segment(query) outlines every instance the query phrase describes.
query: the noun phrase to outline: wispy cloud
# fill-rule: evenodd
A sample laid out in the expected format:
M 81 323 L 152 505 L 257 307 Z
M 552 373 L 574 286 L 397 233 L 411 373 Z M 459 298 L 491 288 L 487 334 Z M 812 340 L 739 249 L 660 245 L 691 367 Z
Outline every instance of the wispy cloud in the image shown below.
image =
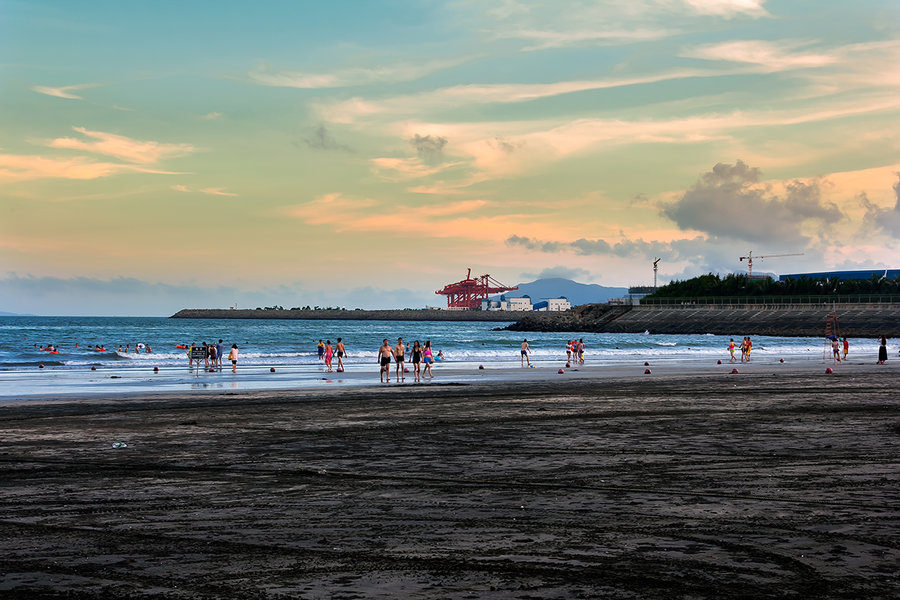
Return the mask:
M 90 141 L 67 137 L 55 139 L 49 142 L 48 146 L 54 148 L 79 150 L 99 154 L 111 156 L 133 163 L 142 164 L 154 164 L 166 158 L 177 156 L 181 156 L 195 152 L 196 148 L 190 144 L 170 144 L 153 141 L 143 141 L 109 133 L 88 130 L 82 127 L 73 127 L 75 131 L 90 139 Z
M 83 100 L 83 97 L 73 93 L 73 92 L 98 86 L 100 84 L 92 83 L 85 83 L 66 86 L 55 87 L 49 86 L 36 85 L 31 88 L 35 92 L 63 99 Z
M 178 174 L 173 172 L 147 168 L 134 165 L 103 162 L 97 162 L 87 158 L 79 157 L 68 159 L 64 159 L 27 155 L 0 154 L 0 181 L 7 183 L 51 178 L 81 180 L 91 180 L 123 173 Z
M 770 16 L 768 12 L 764 7 L 766 0 L 683 0 L 689 7 L 699 13 L 703 14 L 720 16 L 728 18 L 743 15 L 754 17 L 763 17 Z
M 370 198 L 351 198 L 336 193 L 318 197 L 314 201 L 287 208 L 286 214 L 298 218 L 310 225 L 333 227 L 336 231 L 379 232 L 403 233 L 419 237 L 476 239 L 501 241 L 513 230 L 528 222 L 532 228 L 548 235 L 559 230 L 547 220 L 547 226 L 534 225 L 535 215 L 507 212 L 503 214 L 490 214 L 491 205 L 485 200 L 462 200 L 455 202 L 429 203 L 422 206 L 408 205 L 397 205 L 383 206 Z
M 839 60 L 831 53 L 799 52 L 794 51 L 810 44 L 810 42 L 794 41 L 740 40 L 685 48 L 681 53 L 683 57 L 717 61 L 725 61 L 758 65 L 768 72 L 821 67 L 833 64 Z
M 453 86 L 416 94 L 396 96 L 379 100 L 369 100 L 354 98 L 331 105 L 321 104 L 315 107 L 324 120 L 347 124 L 369 117 L 399 115 L 422 114 L 431 111 L 469 105 L 515 103 L 544 99 L 573 93 L 650 84 L 675 80 L 725 76 L 748 71 L 700 69 L 677 69 L 660 73 L 592 80 L 581 80 L 531 84 L 478 84 Z
M 335 88 L 368 85 L 382 83 L 395 83 L 415 80 L 439 71 L 457 66 L 469 60 L 467 57 L 449 60 L 438 60 L 427 62 L 404 62 L 368 68 L 346 68 L 324 73 L 297 71 L 281 71 L 271 72 L 264 66 L 248 73 L 251 82 L 267 86 L 312 89 Z
M 170 186 L 170 189 L 184 193 L 200 193 L 210 195 L 236 197 L 238 194 L 225 191 L 224 188 L 218 187 L 210 187 L 195 190 L 181 184 Z
M 664 29 L 640 28 L 636 29 L 608 30 L 585 30 L 563 31 L 535 30 L 501 31 L 495 35 L 495 39 L 521 39 L 533 43 L 522 50 L 532 51 L 583 45 L 620 45 L 625 43 L 646 41 L 659 39 L 672 35 L 671 31 Z
M 220 112 L 213 111 L 206 114 L 201 117 L 202 119 L 207 120 L 217 120 L 221 119 L 224 115 Z

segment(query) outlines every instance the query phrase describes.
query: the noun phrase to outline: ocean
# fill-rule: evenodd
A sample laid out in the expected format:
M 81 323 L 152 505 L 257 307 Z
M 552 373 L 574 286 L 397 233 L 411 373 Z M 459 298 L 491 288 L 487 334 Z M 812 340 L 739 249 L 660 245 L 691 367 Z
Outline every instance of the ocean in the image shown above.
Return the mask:
M 224 340 L 225 352 L 236 342 L 240 350 L 239 371 L 243 378 L 228 380 L 242 389 L 318 385 L 323 381 L 323 366 L 317 357 L 316 342 L 342 337 L 347 349 L 346 371 L 365 371 L 377 376 L 376 351 L 386 337 L 393 346 L 399 336 L 406 342 L 431 340 L 435 352 L 442 351 L 445 359 L 436 365 L 464 369 L 511 367 L 520 365 L 519 347 L 526 337 L 532 350 L 531 361 L 538 366 L 563 366 L 567 340 L 583 338 L 587 365 L 613 364 L 639 360 L 671 361 L 692 358 L 727 359 L 728 336 L 706 334 L 680 335 L 515 332 L 498 330 L 509 322 L 399 322 L 383 321 L 221 320 L 132 317 L 0 317 L 0 397 L 9 398 L 42 395 L 207 388 L 223 386 L 222 373 L 208 374 L 188 370 L 187 355 L 175 345 Z M 822 338 L 788 338 L 753 335 L 756 358 L 792 356 L 821 360 L 824 346 Z M 876 340 L 851 340 L 852 352 L 877 354 Z M 133 351 L 138 343 L 151 347 L 152 353 Z M 52 344 L 60 350 L 58 355 L 40 349 Z M 735 343 L 753 332 L 734 332 Z M 281 376 L 263 378 L 274 367 Z

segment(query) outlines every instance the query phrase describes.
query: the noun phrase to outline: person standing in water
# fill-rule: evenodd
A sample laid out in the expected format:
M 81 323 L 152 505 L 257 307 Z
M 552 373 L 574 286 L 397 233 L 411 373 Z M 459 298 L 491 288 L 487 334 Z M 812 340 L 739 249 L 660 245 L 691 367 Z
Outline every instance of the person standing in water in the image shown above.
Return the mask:
M 433 378 L 432 367 L 433 361 L 434 363 L 434 358 L 430 340 L 426 340 L 425 345 L 423 351 L 423 360 L 425 365 L 423 373 L 423 378 L 426 374 L 431 378 Z
M 378 351 L 378 358 L 380 366 L 380 376 L 381 382 L 390 382 L 390 363 L 392 352 L 387 339 L 384 339 L 382 345 Z
M 420 377 L 422 354 L 422 348 L 418 340 L 416 340 L 412 348 L 411 353 L 411 360 L 413 364 L 414 368 L 414 381 L 419 383 Z
M 521 345 L 520 358 L 521 366 L 524 366 L 526 360 L 528 362 L 528 366 L 531 366 L 529 354 L 530 352 L 529 343 L 528 345 L 527 339 L 524 339 Z
M 324 359 L 326 367 L 326 372 L 332 372 L 332 365 L 333 349 L 330 340 L 328 340 L 325 346 Z
M 237 344 L 233 344 L 230 351 L 229 358 L 232 363 L 232 372 L 234 373 L 236 372 L 236 368 L 238 357 L 238 352 L 239 352 Z
M 342 342 L 342 338 L 338 337 L 337 339 L 336 352 L 338 360 L 338 365 L 337 370 L 341 372 L 344 370 L 343 359 L 346 355 L 344 343 Z
M 405 358 L 405 349 L 401 336 L 393 349 L 393 357 L 396 364 L 396 381 L 400 382 L 405 380 L 404 368 Z

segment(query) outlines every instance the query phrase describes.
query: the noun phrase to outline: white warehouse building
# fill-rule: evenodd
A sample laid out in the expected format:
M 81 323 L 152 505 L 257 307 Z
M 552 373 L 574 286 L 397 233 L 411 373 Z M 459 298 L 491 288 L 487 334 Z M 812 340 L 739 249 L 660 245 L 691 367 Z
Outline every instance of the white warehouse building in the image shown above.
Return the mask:
M 556 298 L 543 300 L 533 304 L 530 297 L 526 296 L 517 298 L 508 298 L 501 296 L 499 300 L 482 300 L 482 310 L 487 311 L 543 311 L 560 312 L 568 310 L 572 307 L 570 303 L 566 298 Z

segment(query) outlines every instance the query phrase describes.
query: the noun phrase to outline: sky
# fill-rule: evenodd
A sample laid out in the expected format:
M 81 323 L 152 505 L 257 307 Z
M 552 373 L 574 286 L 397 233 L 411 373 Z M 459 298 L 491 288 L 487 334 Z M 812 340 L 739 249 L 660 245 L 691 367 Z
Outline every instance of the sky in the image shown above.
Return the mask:
M 49 315 L 169 315 L 184 307 L 337 306 L 352 308 L 416 308 L 445 303 L 434 291 L 465 277 L 468 269 L 511 285 L 553 275 L 608 286 L 651 285 L 653 259 L 659 258 L 659 282 L 747 269 L 740 257 L 754 254 L 754 271 L 774 273 L 900 267 L 900 4 L 894 0 L 534 0 L 127 1 L 0 0 L 0 311 Z

